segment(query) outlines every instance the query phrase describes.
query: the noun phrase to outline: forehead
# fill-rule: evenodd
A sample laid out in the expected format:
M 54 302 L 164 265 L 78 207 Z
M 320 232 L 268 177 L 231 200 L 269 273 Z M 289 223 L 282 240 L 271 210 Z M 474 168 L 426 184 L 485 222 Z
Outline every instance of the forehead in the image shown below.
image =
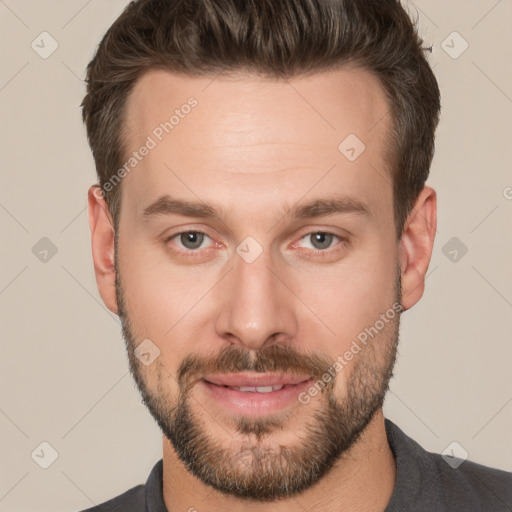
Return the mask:
M 323 72 L 304 77 L 283 80 L 262 78 L 256 75 L 237 73 L 200 77 L 177 74 L 161 70 L 152 70 L 144 74 L 136 83 L 126 102 L 125 112 L 129 134 L 148 133 L 186 104 L 189 98 L 194 97 L 198 102 L 198 106 L 190 120 L 173 133 L 174 140 L 186 139 L 189 145 L 214 146 L 221 143 L 225 146 L 227 131 L 233 138 L 232 142 L 255 143 L 273 142 L 322 143 L 333 144 L 345 133 L 355 133 L 362 137 L 381 120 L 388 110 L 387 100 L 383 89 L 377 77 L 369 71 L 352 67 Z M 201 129 L 201 137 L 191 137 L 197 128 Z M 214 119 L 215 126 L 207 125 Z
M 123 183 L 123 191 L 138 208 L 179 186 L 185 195 L 208 195 L 214 188 L 228 185 L 242 194 L 274 197 L 277 189 L 289 195 L 291 191 L 304 192 L 327 173 L 321 184 L 325 191 L 342 184 L 356 194 L 374 182 L 382 186 L 389 172 L 385 158 L 390 121 L 388 101 L 379 80 L 371 72 L 356 68 L 342 68 L 286 80 L 269 79 L 243 73 L 212 76 L 187 76 L 160 70 L 149 71 L 138 80 L 127 100 L 125 110 L 125 153 L 127 158 L 150 140 L 152 148 L 138 163 L 136 171 L 129 173 Z

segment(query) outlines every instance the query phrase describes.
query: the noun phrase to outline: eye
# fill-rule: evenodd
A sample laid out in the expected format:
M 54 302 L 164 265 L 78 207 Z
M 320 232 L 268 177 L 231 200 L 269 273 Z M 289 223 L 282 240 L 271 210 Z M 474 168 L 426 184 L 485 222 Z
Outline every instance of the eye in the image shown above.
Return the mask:
M 185 231 L 183 232 L 177 233 L 166 239 L 166 243 L 168 243 L 175 239 L 177 244 L 180 248 L 177 252 L 184 252 L 195 251 L 201 248 L 201 246 L 205 238 L 211 238 L 203 232 L 197 231 Z
M 204 247 L 203 244 L 207 239 L 212 240 L 207 234 L 201 231 L 190 230 L 173 234 L 165 240 L 165 243 L 171 245 L 171 250 L 182 255 L 191 257 L 198 256 L 211 247 Z M 307 248 L 315 254 L 331 254 L 337 250 L 342 249 L 346 244 L 346 240 L 340 236 L 333 233 L 322 231 L 315 231 L 307 234 L 300 238 L 298 242 L 292 245 L 295 247 L 305 247 L 300 243 L 304 240 L 309 241 L 311 245 Z M 338 244 L 333 243 L 337 238 Z M 213 243 L 214 247 L 219 244 Z
M 332 244 L 334 239 L 338 239 L 342 245 L 346 241 L 338 235 L 327 232 L 319 231 L 315 232 L 309 233 L 301 238 L 300 240 L 310 240 L 312 246 L 313 252 L 317 253 L 321 252 L 325 252 L 333 246 Z

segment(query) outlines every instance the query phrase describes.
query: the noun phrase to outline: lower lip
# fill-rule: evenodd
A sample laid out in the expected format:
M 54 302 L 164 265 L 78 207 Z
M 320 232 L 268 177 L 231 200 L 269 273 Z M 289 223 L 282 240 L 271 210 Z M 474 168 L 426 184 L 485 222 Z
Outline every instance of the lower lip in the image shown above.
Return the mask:
M 311 385 L 313 379 L 308 380 L 294 385 L 288 385 L 279 390 L 276 390 L 268 393 L 248 392 L 239 391 L 228 387 L 218 385 L 202 380 L 200 382 L 210 396 L 219 403 L 233 412 L 253 417 L 275 413 L 294 403 L 298 403 L 299 394 L 308 389 Z

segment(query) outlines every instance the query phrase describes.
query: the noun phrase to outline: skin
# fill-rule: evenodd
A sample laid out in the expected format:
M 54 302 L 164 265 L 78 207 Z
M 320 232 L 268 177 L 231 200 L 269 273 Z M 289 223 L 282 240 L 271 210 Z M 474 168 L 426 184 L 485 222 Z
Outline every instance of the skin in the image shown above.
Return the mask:
M 378 320 L 397 299 L 396 276 L 399 267 L 402 309 L 410 309 L 422 296 L 436 228 L 436 194 L 429 186 L 422 189 L 400 239 L 395 234 L 390 166 L 385 158 L 390 127 L 389 104 L 378 80 L 365 70 L 344 68 L 283 81 L 270 80 L 251 75 L 185 77 L 162 71 L 150 71 L 141 77 L 127 101 L 125 123 L 130 128 L 125 143 L 129 153 L 142 145 L 155 128 L 193 95 L 199 104 L 123 179 L 116 262 L 113 223 L 105 203 L 95 186 L 89 190 L 89 214 L 96 279 L 101 296 L 108 309 L 130 321 L 124 333 L 136 344 L 149 337 L 161 352 L 155 362 L 146 367 L 131 357 L 132 373 L 146 392 L 172 415 L 180 397 L 179 370 L 184 360 L 194 355 L 201 361 L 219 361 L 216 357 L 225 348 L 258 354 L 284 346 L 291 348 L 308 369 L 314 354 L 329 363 L 346 352 L 359 334 Z M 396 466 L 386 438 L 382 408 L 378 407 L 356 442 L 346 449 L 321 477 L 299 493 L 266 502 L 223 493 L 209 485 L 186 468 L 169 439 L 163 436 L 164 498 L 168 510 L 229 511 L 289 511 L 304 510 L 347 511 L 384 511 L 394 489 Z M 244 442 L 258 448 L 275 449 L 280 445 L 299 451 L 306 431 L 304 425 L 327 408 L 329 393 L 341 405 L 349 403 L 348 392 L 363 393 L 358 377 L 366 370 L 383 375 L 375 384 L 385 387 L 384 371 L 392 368 L 398 333 L 398 317 L 337 374 L 331 390 L 317 394 L 307 405 L 297 403 L 272 418 L 280 428 L 269 426 L 268 435 L 243 434 L 237 428 L 237 415 L 223 410 L 203 393 L 196 375 L 190 375 L 189 405 L 199 428 L 204 430 L 230 455 L 234 469 L 250 477 L 251 459 L 239 462 L 237 455 Z M 334 191 L 365 204 L 369 214 L 349 212 L 297 220 L 285 214 L 297 204 L 332 196 Z M 199 201 L 222 208 L 222 217 L 209 219 L 170 215 L 143 216 L 142 211 L 165 193 L 184 200 Z M 187 250 L 173 234 L 189 230 L 208 234 L 195 257 L 185 257 Z M 337 148 L 348 134 L 356 134 L 367 148 L 355 161 L 349 161 Z M 249 264 L 235 250 L 248 235 L 256 239 L 263 252 Z M 331 245 L 315 255 L 311 232 L 335 233 Z

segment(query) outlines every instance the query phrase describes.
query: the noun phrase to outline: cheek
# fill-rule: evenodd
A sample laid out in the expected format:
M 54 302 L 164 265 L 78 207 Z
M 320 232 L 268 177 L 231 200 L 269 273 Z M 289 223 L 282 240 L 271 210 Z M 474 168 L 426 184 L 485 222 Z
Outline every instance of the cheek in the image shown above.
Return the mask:
M 191 277 L 180 275 L 176 273 L 172 275 L 159 271 L 158 267 L 146 267 L 122 275 L 127 307 L 134 328 L 138 334 L 146 337 L 165 340 L 172 339 L 176 326 L 194 316 L 194 312 L 198 303 L 207 290 L 206 283 L 198 282 Z
M 396 300 L 396 287 L 397 265 L 394 246 L 385 243 L 366 251 L 360 251 L 342 265 L 328 270 L 320 270 L 310 274 L 302 273 L 297 281 L 297 295 L 302 298 L 310 311 L 297 312 L 304 340 L 312 340 L 310 349 L 322 352 L 333 360 L 342 355 L 349 349 L 353 341 L 368 328 L 372 326 L 392 307 Z
M 302 275 L 302 294 L 310 303 L 314 303 L 332 319 L 334 324 L 343 324 L 347 321 L 357 324 L 366 319 L 370 319 L 384 312 L 395 301 L 395 294 L 397 271 L 396 248 L 392 247 L 381 247 L 368 250 L 357 251 L 341 265 L 328 270 L 321 270 L 309 276 Z
M 124 246 L 120 248 L 119 264 L 126 308 L 136 345 L 146 338 L 152 340 L 160 349 L 159 362 L 170 374 L 175 375 L 178 366 L 184 358 L 192 353 L 206 353 L 211 340 L 212 326 L 215 311 L 209 303 L 208 294 L 218 279 L 214 271 L 193 269 L 189 267 L 173 265 L 166 259 L 164 251 L 144 248 L 141 241 L 130 240 L 126 237 Z M 164 378 L 167 373 L 163 369 L 161 374 Z
M 172 266 L 163 249 L 156 242 L 138 234 L 134 231 L 133 233 L 124 233 L 120 236 L 119 253 L 119 267 L 127 304 L 132 317 L 138 317 L 142 325 L 148 326 L 168 324 L 168 328 L 172 325 L 174 318 L 181 313 L 187 301 L 187 296 L 192 295 L 190 288 L 191 279 L 188 275 L 188 269 Z

